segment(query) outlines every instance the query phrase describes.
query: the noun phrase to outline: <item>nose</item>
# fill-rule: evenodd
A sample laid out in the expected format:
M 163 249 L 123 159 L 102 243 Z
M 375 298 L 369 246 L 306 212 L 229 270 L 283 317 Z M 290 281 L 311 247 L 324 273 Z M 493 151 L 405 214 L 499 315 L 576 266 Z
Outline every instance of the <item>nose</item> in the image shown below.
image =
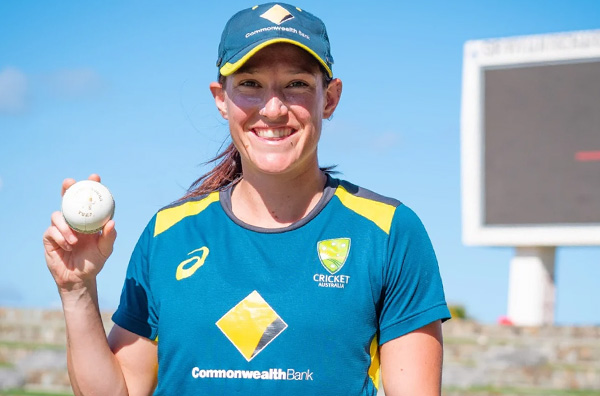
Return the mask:
M 262 107 L 259 112 L 260 115 L 270 119 L 276 119 L 287 115 L 288 111 L 288 107 L 285 104 L 279 97 L 278 95 L 274 94 L 265 102 L 263 109 Z

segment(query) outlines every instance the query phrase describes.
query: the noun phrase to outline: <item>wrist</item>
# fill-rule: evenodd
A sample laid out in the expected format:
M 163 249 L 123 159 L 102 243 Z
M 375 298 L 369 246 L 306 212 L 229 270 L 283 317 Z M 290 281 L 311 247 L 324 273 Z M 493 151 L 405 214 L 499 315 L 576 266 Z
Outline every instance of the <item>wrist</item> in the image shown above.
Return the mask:
M 88 280 L 70 284 L 58 286 L 58 290 L 62 303 L 64 309 L 77 306 L 82 303 L 87 304 L 90 302 L 97 306 L 97 287 L 95 278 Z

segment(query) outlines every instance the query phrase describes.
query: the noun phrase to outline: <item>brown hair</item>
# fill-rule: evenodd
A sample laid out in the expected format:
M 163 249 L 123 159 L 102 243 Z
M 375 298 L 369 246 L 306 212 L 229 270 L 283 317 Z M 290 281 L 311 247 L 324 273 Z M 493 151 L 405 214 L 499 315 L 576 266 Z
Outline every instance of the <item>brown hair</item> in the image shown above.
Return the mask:
M 212 159 L 203 164 L 218 163 L 215 167 L 192 183 L 187 192 L 180 200 L 184 200 L 190 198 L 202 196 L 211 192 L 223 189 L 229 185 L 237 183 L 242 177 L 242 167 L 240 154 L 232 142 L 222 152 Z
M 187 193 L 179 200 L 182 201 L 191 198 L 198 197 L 215 191 L 224 189 L 229 186 L 236 183 L 241 179 L 243 175 L 241 159 L 239 152 L 232 142 L 225 149 L 211 160 L 204 163 L 204 165 L 214 163 L 218 163 L 214 168 L 200 177 L 189 187 Z M 323 67 L 319 65 L 323 75 L 323 81 L 325 88 L 332 80 Z M 336 173 L 333 169 L 336 165 L 319 168 L 324 172 L 329 174 Z M 226 77 L 219 74 L 218 82 L 224 85 Z

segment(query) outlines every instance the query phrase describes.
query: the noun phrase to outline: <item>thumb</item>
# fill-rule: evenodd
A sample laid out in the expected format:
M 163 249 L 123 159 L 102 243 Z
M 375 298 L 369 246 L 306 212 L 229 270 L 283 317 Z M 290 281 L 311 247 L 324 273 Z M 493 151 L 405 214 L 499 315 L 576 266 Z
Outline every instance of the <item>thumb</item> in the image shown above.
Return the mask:
M 116 240 L 117 234 L 114 220 L 110 220 L 104 227 L 99 237 L 98 242 L 98 248 L 100 252 L 104 257 L 108 258 L 112 253 L 115 240 Z

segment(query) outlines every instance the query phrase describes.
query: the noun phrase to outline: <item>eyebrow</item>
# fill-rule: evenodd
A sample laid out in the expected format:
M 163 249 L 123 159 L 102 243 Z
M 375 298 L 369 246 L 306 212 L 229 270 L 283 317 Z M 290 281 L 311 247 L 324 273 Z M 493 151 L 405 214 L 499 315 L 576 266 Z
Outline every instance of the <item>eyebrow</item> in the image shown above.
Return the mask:
M 290 65 L 287 69 L 286 67 L 286 72 L 293 74 L 314 74 L 320 71 L 318 67 L 313 69 L 312 64 L 308 64 L 306 65 Z M 256 66 L 243 65 L 236 73 L 258 74 L 260 70 L 260 67 Z

